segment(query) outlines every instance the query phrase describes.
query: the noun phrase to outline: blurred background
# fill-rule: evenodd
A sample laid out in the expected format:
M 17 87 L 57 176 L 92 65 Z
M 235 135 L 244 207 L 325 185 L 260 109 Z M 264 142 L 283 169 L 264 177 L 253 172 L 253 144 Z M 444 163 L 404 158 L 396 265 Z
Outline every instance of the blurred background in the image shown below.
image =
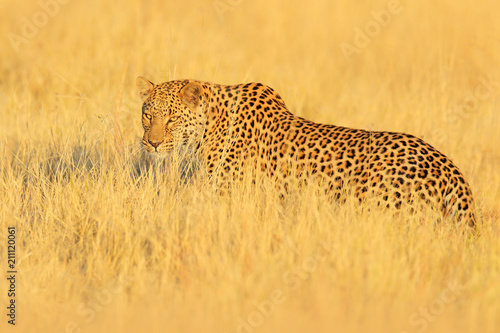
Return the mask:
M 139 118 L 140 101 L 137 97 L 134 80 L 140 74 L 157 83 L 173 79 L 190 78 L 227 84 L 257 81 L 270 85 L 282 95 L 292 112 L 319 122 L 377 130 L 405 131 L 421 137 L 454 159 L 473 183 L 494 162 L 498 163 L 497 145 L 500 141 L 500 135 L 496 129 L 499 119 L 496 111 L 499 95 L 500 25 L 496 24 L 498 4 L 496 0 L 440 0 L 432 3 L 404 0 L 317 1 L 305 4 L 301 1 L 278 2 L 233 0 L 191 1 L 108 2 L 63 0 L 23 1 L 1 0 L 3 17 L 0 23 L 4 45 L 0 51 L 0 100 L 2 104 L 2 139 L 15 145 L 20 140 L 47 141 L 50 131 L 72 140 L 75 128 L 80 127 L 92 135 L 103 121 L 111 123 L 123 141 L 137 140 L 141 133 Z M 51 126 L 39 126 L 47 119 Z

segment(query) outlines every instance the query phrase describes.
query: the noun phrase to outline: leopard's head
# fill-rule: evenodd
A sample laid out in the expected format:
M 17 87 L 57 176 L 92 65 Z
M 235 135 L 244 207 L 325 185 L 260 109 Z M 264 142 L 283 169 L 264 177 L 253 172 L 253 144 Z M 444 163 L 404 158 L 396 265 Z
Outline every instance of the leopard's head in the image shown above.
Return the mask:
M 146 151 L 155 154 L 162 155 L 183 146 L 195 144 L 199 143 L 203 136 L 204 127 L 206 120 L 205 110 L 206 106 L 203 96 L 203 87 L 199 82 L 190 80 L 178 81 L 171 81 L 156 85 L 142 77 L 138 77 L 136 81 L 140 95 L 144 102 L 142 108 L 142 121 L 144 132 L 142 143 Z

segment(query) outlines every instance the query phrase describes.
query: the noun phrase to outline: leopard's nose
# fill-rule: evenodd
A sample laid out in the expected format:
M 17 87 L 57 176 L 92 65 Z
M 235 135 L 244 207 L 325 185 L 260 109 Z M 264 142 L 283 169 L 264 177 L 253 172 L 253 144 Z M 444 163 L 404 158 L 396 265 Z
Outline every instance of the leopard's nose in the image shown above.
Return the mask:
M 156 148 L 163 142 L 161 141 L 156 141 L 154 142 L 150 140 L 147 141 L 155 148 Z

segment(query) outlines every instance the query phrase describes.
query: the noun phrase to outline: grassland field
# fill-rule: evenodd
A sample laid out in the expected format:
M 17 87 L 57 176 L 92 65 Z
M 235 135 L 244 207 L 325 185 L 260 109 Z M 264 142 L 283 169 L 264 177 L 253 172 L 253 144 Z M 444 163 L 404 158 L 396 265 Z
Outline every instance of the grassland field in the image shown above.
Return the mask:
M 257 0 L 163 1 L 0 0 L 0 267 L 5 276 L 0 281 L 0 332 L 311 332 L 500 332 L 500 47 L 499 2 L 495 0 L 459 0 L 415 1 L 406 0 L 270 1 Z M 433 226 L 433 212 L 395 214 L 351 201 L 339 206 L 308 190 L 296 192 L 282 205 L 272 187 L 255 188 L 244 182 L 235 184 L 231 196 L 219 196 L 199 169 L 182 178 L 175 158 L 156 161 L 141 150 L 141 102 L 134 83 L 139 74 L 157 83 L 173 79 L 190 78 L 226 84 L 261 81 L 277 90 L 293 113 L 314 121 L 363 129 L 407 132 L 422 138 L 455 161 L 472 186 L 480 219 L 477 237 L 457 233 L 452 225 Z M 11 285 L 8 263 L 9 226 L 16 228 L 15 296 L 8 296 Z M 15 301 L 15 325 L 8 323 L 11 300 Z

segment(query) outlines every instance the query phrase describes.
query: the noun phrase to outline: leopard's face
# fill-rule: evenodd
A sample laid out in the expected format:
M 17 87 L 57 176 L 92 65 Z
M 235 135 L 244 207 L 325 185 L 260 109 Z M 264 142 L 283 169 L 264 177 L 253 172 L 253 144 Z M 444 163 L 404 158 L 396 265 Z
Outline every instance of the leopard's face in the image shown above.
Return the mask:
M 155 85 L 140 76 L 137 80 L 139 91 L 144 101 L 142 109 L 142 122 L 144 133 L 142 140 L 142 144 L 145 150 L 151 153 L 161 156 L 171 151 L 200 141 L 203 131 L 203 125 L 205 121 L 205 116 L 203 111 L 202 94 L 202 87 L 197 83 L 190 83 L 187 81 L 180 81 L 157 85 Z
M 142 108 L 142 122 L 144 133 L 142 140 L 143 147 L 147 152 L 162 154 L 172 151 L 174 147 L 183 145 L 188 143 L 189 138 L 187 130 L 189 126 L 188 121 L 189 117 L 186 117 L 186 110 L 176 105 L 174 98 L 170 98 L 168 103 L 159 103 L 153 99 L 145 101 Z

